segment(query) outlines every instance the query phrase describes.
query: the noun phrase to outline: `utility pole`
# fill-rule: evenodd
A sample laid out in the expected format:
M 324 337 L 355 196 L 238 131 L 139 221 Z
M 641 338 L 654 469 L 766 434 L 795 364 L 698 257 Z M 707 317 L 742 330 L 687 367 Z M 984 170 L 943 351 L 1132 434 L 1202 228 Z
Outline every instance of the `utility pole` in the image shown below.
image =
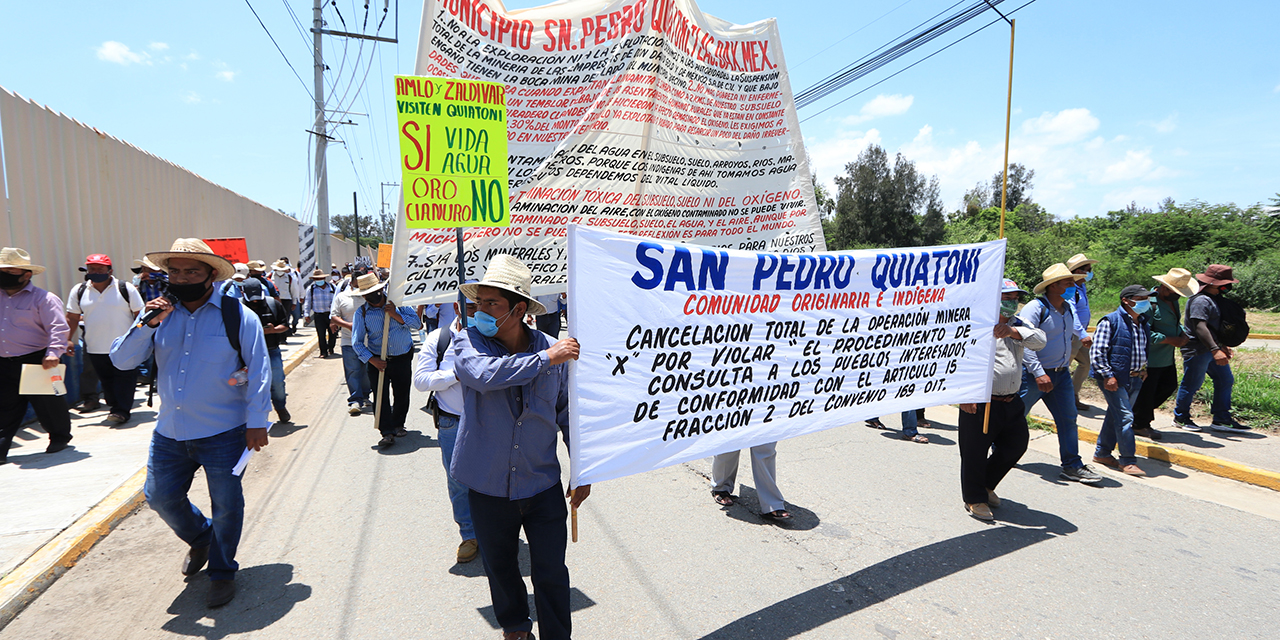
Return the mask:
M 360 257 L 360 230 L 357 203 L 357 193 L 353 190 L 353 209 L 356 250 L 356 257 Z
M 331 263 L 326 152 L 329 139 L 324 109 L 324 64 L 322 52 L 322 33 L 324 25 L 322 10 L 325 0 L 313 0 L 313 24 L 315 123 L 312 133 L 315 137 L 316 144 L 315 159 L 315 171 L 317 178 L 317 226 L 315 242 L 316 267 L 328 273 Z
M 389 231 L 394 235 L 394 227 L 387 224 L 387 202 L 385 196 L 385 188 L 389 187 L 398 187 L 400 183 L 390 182 L 383 182 L 381 185 L 381 196 L 382 200 L 381 221 L 384 232 Z

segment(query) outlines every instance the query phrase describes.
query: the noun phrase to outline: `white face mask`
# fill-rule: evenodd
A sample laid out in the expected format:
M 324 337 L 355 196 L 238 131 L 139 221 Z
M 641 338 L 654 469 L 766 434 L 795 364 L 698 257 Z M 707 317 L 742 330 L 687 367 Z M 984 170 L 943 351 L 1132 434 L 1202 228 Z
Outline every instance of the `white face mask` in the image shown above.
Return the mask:
M 285 271 L 277 270 L 274 272 L 277 277 L 284 277 L 288 275 L 288 271 Z

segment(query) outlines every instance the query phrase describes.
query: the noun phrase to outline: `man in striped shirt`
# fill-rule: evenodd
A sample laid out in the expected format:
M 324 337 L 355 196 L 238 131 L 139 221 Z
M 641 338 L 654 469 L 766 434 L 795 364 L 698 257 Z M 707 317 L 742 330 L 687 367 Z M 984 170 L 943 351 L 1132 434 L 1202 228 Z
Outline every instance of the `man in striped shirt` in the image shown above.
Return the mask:
M 1107 412 L 1101 427 L 1093 460 L 1099 464 L 1120 470 L 1128 475 L 1145 476 L 1145 472 L 1137 465 L 1135 436 L 1133 430 L 1134 415 L 1133 408 L 1147 374 L 1148 345 L 1150 338 L 1150 328 L 1144 314 L 1150 307 L 1149 290 L 1139 285 L 1129 285 L 1121 291 L 1120 308 L 1099 320 L 1090 351 L 1090 362 L 1092 370 L 1108 404 Z M 1118 447 L 1120 454 L 1118 462 L 1110 453 Z
M 306 323 L 314 322 L 318 337 L 320 357 L 325 358 L 334 354 L 336 338 L 336 332 L 331 329 L 330 322 L 330 312 L 336 290 L 334 285 L 330 282 L 327 275 L 321 269 L 315 269 L 312 274 L 310 283 L 305 292 L 302 312 Z

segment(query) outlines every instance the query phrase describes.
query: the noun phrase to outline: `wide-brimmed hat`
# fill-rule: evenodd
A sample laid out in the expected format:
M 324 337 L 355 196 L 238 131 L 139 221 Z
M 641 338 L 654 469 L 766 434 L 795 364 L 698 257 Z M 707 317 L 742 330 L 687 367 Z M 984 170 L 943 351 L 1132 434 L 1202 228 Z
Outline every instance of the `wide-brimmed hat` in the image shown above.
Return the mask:
M 144 256 L 144 259 L 136 259 L 133 261 L 136 266 L 147 268 L 154 271 L 164 271 L 149 258 Z
M 277 260 L 271 265 L 273 270 L 287 271 L 290 270 L 289 264 L 282 260 Z
M 1171 268 L 1167 274 L 1154 276 L 1153 278 L 1176 292 L 1183 297 L 1191 297 L 1200 291 L 1200 283 L 1194 279 L 1190 271 L 1182 268 Z
M 365 274 L 357 278 L 352 295 L 359 296 L 364 296 L 370 294 L 379 290 L 386 286 L 386 282 L 379 281 L 375 274 Z
M 528 267 L 522 262 L 506 254 L 500 254 L 491 261 L 483 277 L 479 282 L 463 284 L 460 289 L 469 300 L 478 301 L 478 288 L 482 286 L 497 288 L 515 293 L 527 299 L 528 307 L 526 313 L 536 316 L 546 314 L 546 307 L 531 296 L 530 292 L 532 275 Z
M 213 268 L 213 280 L 228 280 L 235 274 L 235 269 L 232 263 L 225 258 L 214 253 L 205 242 L 197 238 L 180 238 L 175 240 L 170 251 L 164 252 L 153 252 L 146 254 L 155 264 L 167 270 L 169 260 L 173 258 L 189 259 L 199 261 L 209 265 Z
M 328 278 L 328 274 L 319 269 L 315 269 L 311 275 L 311 279 L 316 280 L 324 280 Z
M 1084 266 L 1098 263 L 1100 261 L 1087 258 L 1083 253 L 1072 256 L 1066 263 L 1068 271 L 1073 271 Z
M 45 271 L 45 267 L 31 264 L 30 256 L 24 249 L 13 247 L 4 247 L 0 252 L 0 268 L 15 268 L 29 270 L 35 275 L 41 274 Z
M 1218 286 L 1237 283 L 1240 281 L 1233 278 L 1232 267 L 1225 265 L 1213 264 L 1206 267 L 1204 273 L 1196 274 L 1195 278 L 1202 283 L 1207 285 Z
M 1071 273 L 1071 270 L 1065 265 L 1061 263 L 1057 263 L 1044 270 L 1042 274 L 1042 282 L 1034 287 L 1034 293 L 1038 295 L 1042 293 L 1047 286 L 1055 282 L 1066 279 L 1071 279 L 1075 281 L 1082 281 L 1086 276 Z
M 245 265 L 252 271 L 265 271 L 267 265 L 261 260 L 252 260 Z

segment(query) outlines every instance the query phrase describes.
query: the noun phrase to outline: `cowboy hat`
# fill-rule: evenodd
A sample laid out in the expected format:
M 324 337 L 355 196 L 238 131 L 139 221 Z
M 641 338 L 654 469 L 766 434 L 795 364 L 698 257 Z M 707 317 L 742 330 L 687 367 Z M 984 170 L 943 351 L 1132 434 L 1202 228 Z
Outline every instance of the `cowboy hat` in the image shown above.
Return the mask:
M 283 260 L 277 260 L 271 265 L 273 270 L 287 271 L 291 267 Z
M 315 269 L 311 275 L 311 279 L 316 280 L 324 280 L 328 278 L 328 274 L 319 269 Z
M 16 268 L 31 271 L 34 276 L 45 272 L 45 267 L 31 264 L 30 256 L 26 251 L 20 248 L 12 247 L 4 247 L 0 252 L 0 268 Z
M 1237 283 L 1240 281 L 1233 278 L 1232 267 L 1225 265 L 1213 264 L 1206 267 L 1204 273 L 1196 274 L 1195 278 L 1205 285 L 1219 286 Z
M 478 287 L 485 286 L 510 291 L 527 299 L 528 305 L 526 313 L 534 315 L 542 315 L 546 313 L 546 307 L 531 296 L 530 292 L 532 275 L 528 267 L 520 261 L 506 254 L 500 254 L 491 261 L 483 277 L 479 282 L 463 284 L 460 289 L 467 298 L 478 302 Z
M 1033 290 L 1036 295 L 1043 293 L 1044 289 L 1049 285 L 1060 280 L 1069 279 L 1076 281 L 1082 281 L 1085 276 L 1071 273 L 1067 266 L 1061 263 L 1057 263 L 1044 270 L 1042 274 L 1042 282 L 1035 286 Z
M 253 260 L 247 263 L 247 267 L 252 271 L 265 271 L 266 267 L 265 263 L 261 260 Z
M 1066 263 L 1068 271 L 1074 271 L 1079 268 L 1100 262 L 1097 260 L 1089 259 L 1082 253 L 1072 256 Z
M 168 261 L 173 258 L 191 259 L 205 263 L 213 268 L 213 281 L 230 279 L 235 273 L 235 269 L 232 263 L 225 258 L 212 252 L 211 248 L 202 240 L 195 238 L 178 238 L 174 242 L 170 251 L 164 252 L 152 252 L 145 255 L 163 269 L 168 269 Z
M 149 258 L 145 257 L 142 259 L 136 259 L 133 261 L 136 266 L 145 267 L 153 271 L 161 271 L 163 270 Z
M 370 294 L 379 290 L 386 286 L 386 282 L 380 282 L 375 274 L 366 274 L 361 276 L 356 280 L 354 290 L 352 295 L 359 296 L 364 296 Z
M 1196 281 L 1188 270 L 1180 268 L 1171 268 L 1167 274 L 1155 276 L 1153 278 L 1176 292 L 1183 297 L 1191 297 L 1200 291 L 1200 283 Z

